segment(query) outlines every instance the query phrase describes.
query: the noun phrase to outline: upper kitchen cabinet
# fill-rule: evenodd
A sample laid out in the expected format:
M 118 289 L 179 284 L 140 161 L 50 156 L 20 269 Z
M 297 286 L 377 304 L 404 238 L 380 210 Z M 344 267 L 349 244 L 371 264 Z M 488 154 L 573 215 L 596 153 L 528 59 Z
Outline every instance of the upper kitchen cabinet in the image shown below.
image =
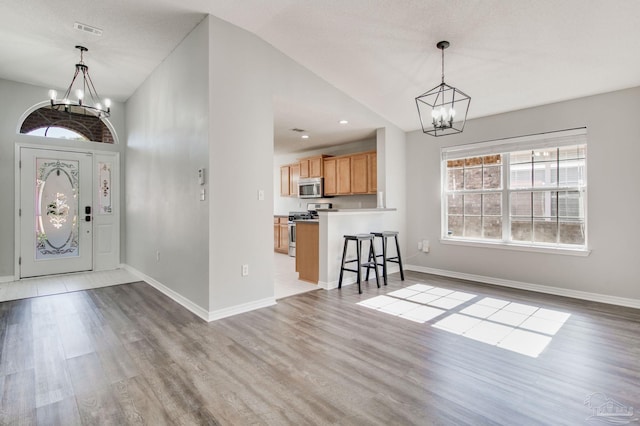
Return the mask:
M 351 192 L 355 194 L 366 194 L 368 191 L 368 179 L 369 175 L 368 170 L 368 155 L 365 153 L 351 156 Z
M 351 194 L 351 156 L 341 157 L 337 158 L 336 167 L 337 194 L 338 195 L 347 195 Z
M 300 164 L 291 164 L 290 167 L 290 195 L 294 197 L 298 197 L 298 183 L 300 176 Z
M 290 166 L 286 165 L 280 167 L 280 196 L 291 196 L 290 179 Z
M 371 151 L 324 159 L 324 189 L 326 195 L 346 195 L 369 194 L 375 194 L 377 190 L 377 152 Z
M 300 172 L 300 178 L 319 178 L 324 177 L 323 171 L 324 159 L 328 156 L 324 155 L 318 155 L 313 157 L 303 158 L 299 160 Z
M 368 188 L 367 192 L 371 194 L 377 193 L 377 152 L 375 151 L 367 153 L 367 158 Z
M 337 195 L 337 186 L 336 163 L 336 158 L 327 158 L 323 160 L 324 176 L 324 191 L 325 195 Z
M 284 165 L 280 167 L 280 195 L 284 197 L 298 197 L 298 182 L 300 175 L 300 167 L 299 163 L 293 163 L 295 164 Z

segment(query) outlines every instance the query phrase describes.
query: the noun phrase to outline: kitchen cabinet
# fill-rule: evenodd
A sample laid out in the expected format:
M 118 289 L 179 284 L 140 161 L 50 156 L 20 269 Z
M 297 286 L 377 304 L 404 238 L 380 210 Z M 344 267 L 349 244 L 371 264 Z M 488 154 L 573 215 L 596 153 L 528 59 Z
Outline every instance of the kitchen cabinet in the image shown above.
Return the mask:
M 325 195 L 337 195 L 336 165 L 336 158 L 327 158 L 323 160 L 324 180 L 324 191 Z
M 367 192 L 370 194 L 377 194 L 377 151 L 367 153 L 367 160 L 368 188 Z
M 324 190 L 326 195 L 344 195 L 375 194 L 377 191 L 377 155 L 376 151 L 371 151 L 336 157 L 325 158 L 323 162 L 324 166 Z
M 288 254 L 288 242 L 289 238 L 288 231 L 288 216 L 274 216 L 274 251 L 281 253 Z
M 336 170 L 337 192 L 338 195 L 349 195 L 351 192 L 351 156 L 345 157 L 339 157 L 336 162 Z
M 325 155 L 316 156 L 305 158 L 299 160 L 300 172 L 300 178 L 317 178 L 324 177 L 323 169 L 324 163 L 324 158 L 328 156 Z
M 300 172 L 300 166 L 298 162 L 294 164 L 284 165 L 280 167 L 280 195 L 284 197 L 298 197 L 298 183 Z
M 287 196 L 287 197 L 291 195 L 290 188 L 290 168 L 287 164 L 286 166 L 280 166 L 280 195 L 283 196 Z
M 290 167 L 290 172 L 289 176 L 290 182 L 290 196 L 294 197 L 298 197 L 298 181 L 300 177 L 300 164 L 291 164 Z
M 351 192 L 354 194 L 366 194 L 368 191 L 368 179 L 369 175 L 368 170 L 368 154 L 359 154 L 351 156 L 351 167 L 350 171 L 351 177 Z
M 299 275 L 299 280 L 306 281 L 317 285 L 319 278 L 319 223 L 310 221 L 301 221 L 296 223 L 296 270 Z

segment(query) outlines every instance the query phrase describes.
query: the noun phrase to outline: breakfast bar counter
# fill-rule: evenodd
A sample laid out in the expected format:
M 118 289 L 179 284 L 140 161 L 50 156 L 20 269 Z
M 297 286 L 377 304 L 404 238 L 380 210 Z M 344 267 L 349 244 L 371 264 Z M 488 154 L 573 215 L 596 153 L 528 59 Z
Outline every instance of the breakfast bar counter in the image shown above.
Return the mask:
M 343 237 L 347 234 L 357 234 L 388 230 L 397 230 L 398 224 L 397 208 L 360 208 L 358 209 L 342 209 L 318 210 L 319 222 L 318 234 L 319 238 L 319 271 L 318 283 L 321 288 L 328 289 L 337 288 L 340 270 L 342 253 L 344 241 Z M 350 274 L 343 279 L 343 285 L 356 283 L 355 274 Z

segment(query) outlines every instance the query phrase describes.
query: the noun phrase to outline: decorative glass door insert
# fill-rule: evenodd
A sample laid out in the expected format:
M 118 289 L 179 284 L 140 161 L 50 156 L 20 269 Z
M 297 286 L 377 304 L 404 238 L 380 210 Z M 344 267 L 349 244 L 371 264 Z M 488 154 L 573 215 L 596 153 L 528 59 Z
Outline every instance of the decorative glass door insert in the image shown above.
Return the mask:
M 35 249 L 36 259 L 79 256 L 79 251 L 79 160 L 63 161 L 58 159 L 42 158 L 36 158 L 35 196 Z
M 20 277 L 26 277 L 91 270 L 93 263 L 92 209 L 93 163 L 92 154 L 85 153 L 26 148 L 20 148 Z

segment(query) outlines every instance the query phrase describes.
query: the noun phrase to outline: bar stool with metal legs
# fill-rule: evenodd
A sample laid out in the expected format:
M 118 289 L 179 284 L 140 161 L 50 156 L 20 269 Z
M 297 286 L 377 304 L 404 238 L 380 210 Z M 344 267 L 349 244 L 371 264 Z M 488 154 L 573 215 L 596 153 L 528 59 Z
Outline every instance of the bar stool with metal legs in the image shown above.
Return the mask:
M 370 232 L 373 236 L 381 238 L 382 242 L 382 254 L 373 257 L 370 252 L 368 261 L 371 262 L 373 258 L 375 263 L 383 268 L 383 277 L 384 285 L 387 285 L 387 267 L 386 263 L 390 262 L 399 264 L 401 278 L 404 282 L 404 274 L 398 238 L 398 231 L 384 231 L 382 232 Z M 394 236 L 396 248 L 396 256 L 388 257 L 387 239 Z M 378 257 L 382 257 L 382 262 L 378 263 Z M 368 281 L 369 270 L 368 268 L 366 278 Z
M 368 259 L 377 259 L 377 255 L 374 246 L 374 235 L 370 234 L 358 234 L 354 235 L 344 235 L 344 244 L 338 288 L 341 288 L 344 271 L 355 272 L 357 275 L 358 293 L 362 295 L 361 282 L 361 267 L 367 267 L 367 281 L 368 279 L 370 268 L 374 268 L 377 287 L 380 288 L 379 275 L 376 262 L 375 260 L 372 261 L 368 260 L 365 262 L 362 261 L 362 241 L 369 241 L 369 252 Z M 348 245 L 350 241 L 356 242 L 356 259 L 346 260 Z M 356 262 L 356 269 L 352 269 L 345 267 L 346 264 Z

